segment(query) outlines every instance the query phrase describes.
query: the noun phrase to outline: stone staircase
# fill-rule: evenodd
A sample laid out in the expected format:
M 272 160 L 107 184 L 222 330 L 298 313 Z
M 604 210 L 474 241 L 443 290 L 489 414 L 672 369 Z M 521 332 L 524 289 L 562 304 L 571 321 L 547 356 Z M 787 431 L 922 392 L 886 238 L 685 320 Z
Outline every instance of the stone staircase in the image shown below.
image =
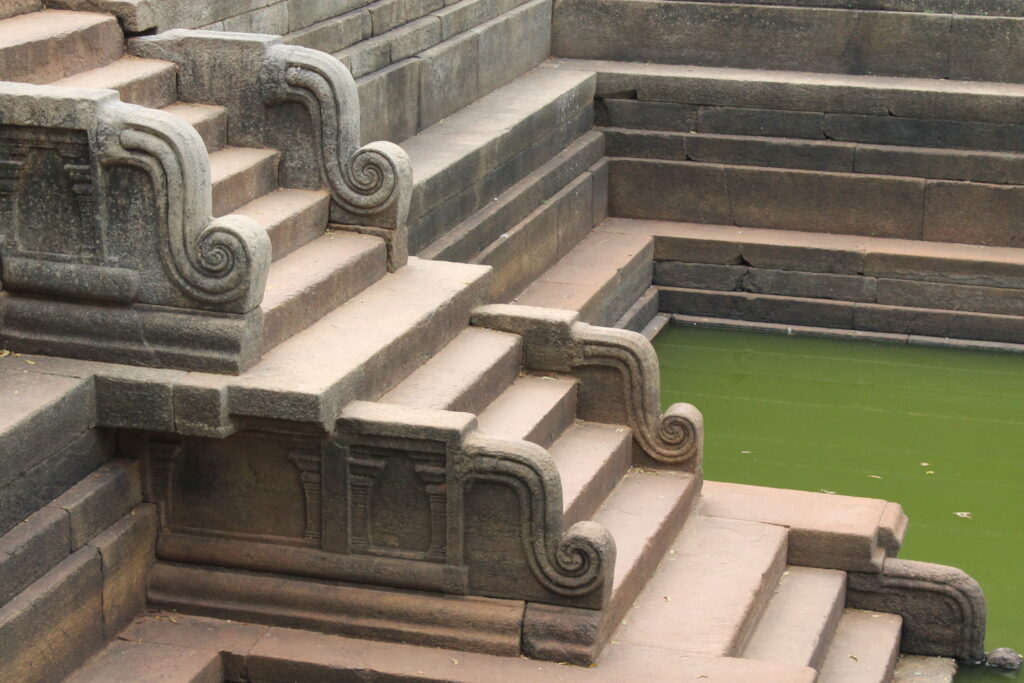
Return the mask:
M 12 353 L 0 358 L 3 386 L 26 396 L 0 396 L 0 679 L 94 681 L 322 680 L 368 672 L 425 680 L 696 678 L 826 683 L 889 681 L 901 640 L 900 616 L 856 609 L 846 592 L 847 574 L 884 575 L 906 525 L 897 505 L 816 494 L 704 485 L 699 467 L 699 415 L 658 408 L 654 352 L 636 335 L 580 325 L 643 328 L 659 308 L 696 315 L 691 290 L 717 297 L 721 290 L 681 278 L 689 269 L 702 276 L 734 274 L 744 283 L 788 269 L 751 251 L 760 244 L 807 264 L 807 253 L 821 254 L 822 273 L 834 274 L 841 255 L 861 255 L 857 277 L 878 279 L 863 267 L 869 248 L 897 252 L 878 272 L 914 274 L 930 264 L 933 281 L 1012 289 L 1018 262 L 1015 247 L 941 245 L 922 253 L 920 236 L 860 237 L 842 249 L 801 225 L 759 225 L 742 239 L 674 211 L 689 193 L 668 192 L 717 162 L 665 158 L 660 151 L 698 134 L 671 128 L 689 103 L 658 99 L 648 103 L 640 82 L 681 88 L 676 66 L 557 60 L 537 66 L 547 56 L 546 30 L 572 3 L 493 1 L 347 3 L 340 14 L 287 15 L 285 42 L 332 51 L 356 77 L 364 104 L 359 142 L 401 138 L 413 169 L 406 263 L 395 235 L 340 219 L 333 187 L 298 170 L 292 156 L 308 141 L 257 134 L 240 111 L 252 80 L 204 82 L 217 60 L 167 34 L 128 42 L 116 19 L 102 13 L 42 9 L 37 2 L 20 2 L 7 17 L 0 9 L 0 78 L 70 89 L 115 89 L 123 102 L 162 112 L 198 133 L 206 154 L 213 216 L 253 220 L 268 233 L 271 261 L 250 364 L 168 366 L 171 356 L 79 360 Z M 338 551 L 339 518 L 351 513 L 315 503 L 360 493 L 348 483 L 372 470 L 374 452 L 426 449 L 405 480 L 435 476 L 428 457 L 441 444 L 462 469 L 530 462 L 526 490 L 478 484 L 448 499 L 470 507 L 459 527 L 469 560 L 421 562 L 421 549 L 374 548 L 368 557 Z M 226 30 L 274 27 L 278 11 L 214 18 L 214 6 L 143 22 L 148 3 L 112 3 L 111 9 L 131 32 L 191 23 Z M 606 573 L 596 592 L 574 594 L 534 580 L 534 563 L 552 561 L 557 580 L 575 576 L 558 564 L 584 546 Z M 263 55 L 269 42 L 233 36 L 237 46 L 220 55 Z M 709 85 L 709 92 L 758 92 L 736 74 Z M 344 492 L 330 470 L 309 463 L 359 461 L 345 477 Z M 724 109 L 779 102 L 776 85 Z M 977 111 L 1010 110 L 979 84 Z M 551 535 L 542 550 L 523 550 L 519 533 Z M 631 220 L 630 205 L 672 210 Z M 46 444 L 47 433 L 75 434 L 75 443 Z M 681 419 L 688 427 L 663 434 L 661 424 Z M 772 145 L 790 150 L 788 134 L 773 135 Z M 983 312 L 979 329 L 1006 313 Z
M 598 73 L 596 123 L 605 134 L 611 169 L 609 212 L 614 217 L 674 222 L 670 225 L 611 223 L 614 231 L 655 234 L 655 284 L 660 292 L 659 310 L 690 320 L 836 329 L 855 335 L 894 335 L 911 341 L 1013 349 L 1022 341 L 1019 202 L 1022 196 L 1019 104 L 1023 79 L 994 54 L 1019 43 L 1023 25 L 1012 9 L 991 3 L 902 5 L 888 3 L 714 2 L 589 3 L 566 0 L 556 6 L 552 40 L 558 68 Z M 657 37 L 640 45 L 621 37 L 657 25 Z

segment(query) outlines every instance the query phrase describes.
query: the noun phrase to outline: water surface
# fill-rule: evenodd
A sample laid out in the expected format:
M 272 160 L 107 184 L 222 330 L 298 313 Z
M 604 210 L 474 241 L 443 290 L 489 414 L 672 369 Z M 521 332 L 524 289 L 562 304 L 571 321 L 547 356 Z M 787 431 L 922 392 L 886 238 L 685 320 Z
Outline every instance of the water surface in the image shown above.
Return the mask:
M 1024 553 L 1024 356 L 1009 354 L 675 326 L 669 326 L 654 340 L 661 362 L 663 403 L 692 402 L 704 412 L 706 428 L 705 469 L 707 479 L 886 499 L 901 503 L 912 521 L 900 557 L 958 566 L 976 578 L 985 590 L 989 605 L 987 647 L 1024 648 L 1024 592 L 1021 587 Z M 957 683 L 980 681 L 1024 681 L 1024 676 L 967 669 L 957 676 Z

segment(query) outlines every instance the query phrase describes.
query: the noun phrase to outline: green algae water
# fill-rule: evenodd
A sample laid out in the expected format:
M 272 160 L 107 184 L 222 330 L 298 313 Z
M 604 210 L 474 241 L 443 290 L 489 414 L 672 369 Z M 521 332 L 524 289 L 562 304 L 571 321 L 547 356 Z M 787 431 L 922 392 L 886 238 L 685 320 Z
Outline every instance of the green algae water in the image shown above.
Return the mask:
M 989 603 L 987 648 L 1006 647 L 1024 650 L 1024 466 L 1024 355 L 971 351 L 669 325 L 654 341 L 662 367 L 662 402 L 691 402 L 703 411 L 706 427 L 704 467 L 707 479 L 886 499 L 902 504 L 911 522 L 900 557 L 958 566 L 980 581 Z M 966 668 L 957 677 L 957 683 L 984 681 L 1024 681 L 1024 675 Z

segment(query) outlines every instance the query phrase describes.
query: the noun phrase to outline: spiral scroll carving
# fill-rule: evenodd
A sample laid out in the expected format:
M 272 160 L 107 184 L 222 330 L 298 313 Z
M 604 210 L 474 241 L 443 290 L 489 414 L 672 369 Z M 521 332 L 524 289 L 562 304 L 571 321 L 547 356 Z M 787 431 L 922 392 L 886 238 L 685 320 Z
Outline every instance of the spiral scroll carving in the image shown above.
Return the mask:
M 579 522 L 560 535 L 562 524 L 561 486 L 556 467 L 547 451 L 537 445 L 525 442 L 506 441 L 475 435 L 466 440 L 468 479 L 495 482 L 511 487 L 519 496 L 524 550 L 536 579 L 549 591 L 563 596 L 581 596 L 590 594 L 609 582 L 615 559 L 615 545 L 610 533 L 602 526 L 593 522 Z
M 577 366 L 605 366 L 617 370 L 624 379 L 629 424 L 644 451 L 655 460 L 669 464 L 696 467 L 701 457 L 703 444 L 703 420 L 700 411 L 692 405 L 681 403 L 673 404 L 663 415 L 660 410 L 660 378 L 657 358 L 649 342 L 641 335 L 631 331 L 593 326 L 585 323 L 575 322 L 571 328 L 571 335 L 580 352 L 573 364 Z
M 320 149 L 321 174 L 335 201 L 352 213 L 364 216 L 384 213 L 396 203 L 407 208 L 409 186 L 411 178 L 410 162 L 406 154 L 399 146 L 386 142 L 374 142 L 359 148 L 360 130 L 358 95 L 352 75 L 339 61 L 317 51 L 297 46 L 277 44 L 270 48 L 264 65 L 262 79 L 265 99 L 268 103 L 299 102 L 307 108 L 313 118 Z M 397 216 L 387 219 L 393 223 L 404 222 L 403 210 L 398 210 Z
M 176 287 L 196 303 L 211 308 L 234 312 L 246 312 L 258 306 L 264 288 L 270 259 L 269 237 L 259 225 L 247 217 L 232 215 L 211 220 L 212 205 L 210 177 L 204 144 L 195 130 L 172 115 L 118 102 L 106 107 L 98 136 L 103 163 L 108 166 L 127 165 L 142 169 L 151 177 L 157 200 L 159 238 L 158 243 L 165 270 Z

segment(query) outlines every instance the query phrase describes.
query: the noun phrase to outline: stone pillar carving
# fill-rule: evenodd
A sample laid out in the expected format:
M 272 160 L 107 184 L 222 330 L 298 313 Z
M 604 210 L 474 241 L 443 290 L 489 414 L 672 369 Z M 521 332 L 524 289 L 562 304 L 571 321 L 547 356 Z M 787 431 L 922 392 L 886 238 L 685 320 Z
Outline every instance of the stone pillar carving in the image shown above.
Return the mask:
M 703 444 L 703 420 L 699 410 L 689 404 L 680 403 L 672 405 L 663 414 L 660 408 L 660 377 L 657 357 L 652 346 L 642 335 L 631 331 L 595 326 L 579 321 L 576 312 L 514 305 L 498 304 L 476 308 L 471 321 L 473 325 L 519 334 L 524 338 L 524 365 L 529 370 L 575 374 L 592 370 L 608 370 L 618 386 L 597 392 L 606 404 L 611 396 L 619 397 L 625 410 L 625 420 L 632 430 L 638 450 L 655 461 L 676 466 L 690 472 L 700 469 Z M 589 377 L 584 376 L 583 384 L 585 389 Z M 601 422 L 601 414 L 591 418 Z
M 146 500 L 157 504 L 159 519 L 161 526 L 166 526 L 172 515 L 173 486 L 177 467 L 184 455 L 183 446 L 179 443 L 168 443 L 152 441 L 147 444 L 146 455 L 146 463 L 148 470 L 146 478 Z
M 305 498 L 305 506 L 306 516 L 304 537 L 309 540 L 319 542 L 322 537 L 322 485 L 321 462 L 319 454 L 314 455 L 302 453 L 294 453 L 289 457 L 299 471 Z
M 205 147 L 196 131 L 173 115 L 120 102 L 114 91 L 81 90 L 0 82 L 0 108 L 4 113 L 0 136 L 0 257 L 4 296 L 0 301 L 0 336 L 8 349 L 107 361 L 224 372 L 239 372 L 256 361 L 262 333 L 261 302 L 270 260 L 269 240 L 264 230 L 251 219 L 237 215 L 212 219 L 210 173 Z

